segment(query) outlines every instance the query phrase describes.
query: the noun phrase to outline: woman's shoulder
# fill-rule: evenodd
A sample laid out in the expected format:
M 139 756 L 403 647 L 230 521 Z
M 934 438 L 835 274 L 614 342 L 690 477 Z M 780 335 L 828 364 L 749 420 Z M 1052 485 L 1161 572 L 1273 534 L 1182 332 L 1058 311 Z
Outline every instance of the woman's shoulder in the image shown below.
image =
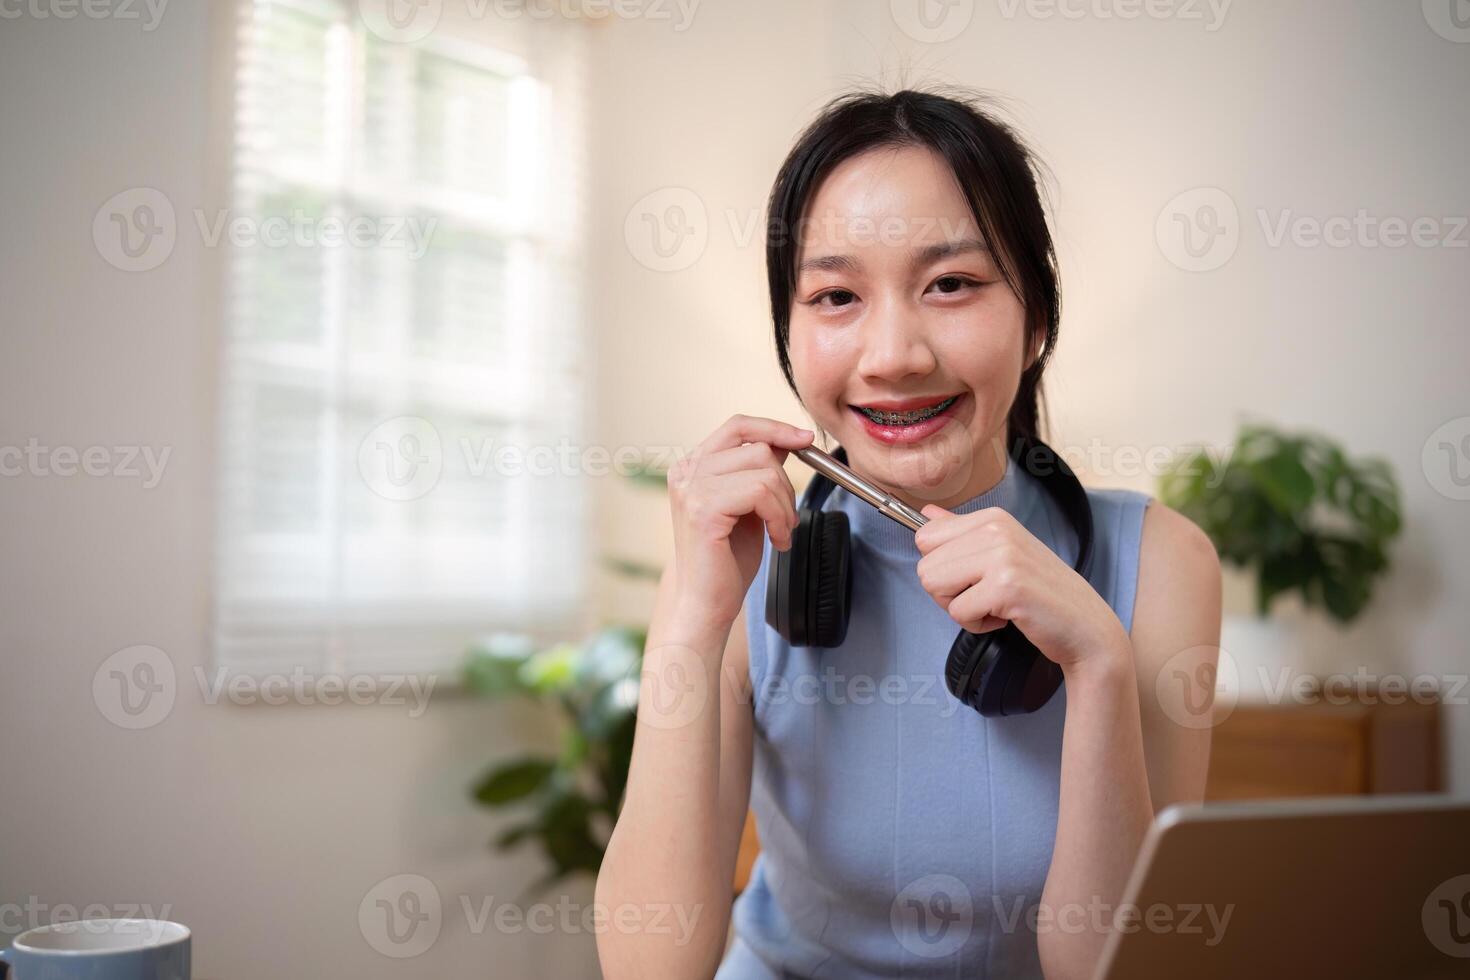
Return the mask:
M 1090 580 L 1113 605 L 1126 626 L 1131 629 L 1135 612 L 1143 618 L 1151 617 L 1160 604 L 1161 592 L 1174 596 L 1203 596 L 1219 589 L 1220 573 L 1218 560 L 1212 541 L 1188 518 L 1144 491 L 1122 488 L 1086 488 L 1093 521 L 1094 557 Z
M 1087 487 L 1086 492 L 1092 512 L 1095 537 L 1121 554 L 1136 556 L 1137 569 L 1164 568 L 1183 573 L 1193 572 L 1208 577 L 1212 567 L 1218 575 L 1218 557 L 1212 541 L 1192 520 L 1146 492 L 1123 488 L 1101 488 Z
M 1163 605 L 1207 600 L 1218 605 L 1222 584 L 1222 575 L 1217 549 L 1207 534 L 1188 517 L 1155 499 L 1148 508 L 1142 525 L 1139 548 L 1139 580 L 1140 601 Z
M 1122 620 L 1131 633 L 1137 625 L 1149 636 L 1161 625 L 1199 612 L 1208 621 L 1210 608 L 1218 609 L 1222 584 L 1220 563 L 1214 543 L 1191 519 L 1148 494 L 1133 489 L 1088 489 L 1098 550 L 1109 557 L 1098 583 L 1107 582 Z M 1199 624 L 1205 634 L 1209 623 Z

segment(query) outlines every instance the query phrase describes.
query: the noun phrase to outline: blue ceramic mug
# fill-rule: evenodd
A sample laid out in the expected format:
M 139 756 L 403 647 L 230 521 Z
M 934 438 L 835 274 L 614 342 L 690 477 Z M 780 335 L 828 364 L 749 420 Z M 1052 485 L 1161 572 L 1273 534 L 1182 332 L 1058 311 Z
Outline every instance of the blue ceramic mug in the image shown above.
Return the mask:
M 7 980 L 190 980 L 190 929 L 175 922 L 138 919 L 85 919 L 38 927 L 19 934 L 8 949 L 0 950 L 0 976 Z

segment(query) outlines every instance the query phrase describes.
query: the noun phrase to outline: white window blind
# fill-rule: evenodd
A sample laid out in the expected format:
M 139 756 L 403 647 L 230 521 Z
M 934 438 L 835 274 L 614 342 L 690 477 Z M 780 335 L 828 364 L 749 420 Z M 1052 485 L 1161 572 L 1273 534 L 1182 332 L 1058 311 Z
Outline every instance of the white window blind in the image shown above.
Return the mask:
M 573 472 L 514 467 L 515 458 L 540 446 L 581 445 L 585 383 L 580 326 L 582 159 L 581 30 L 576 24 L 484 21 L 406 45 L 379 38 L 340 0 L 241 0 L 239 20 L 232 197 L 225 312 L 214 624 L 215 664 L 254 675 L 296 668 L 346 673 L 429 672 L 452 667 L 475 636 L 489 630 L 563 631 L 575 628 L 590 571 L 584 487 Z

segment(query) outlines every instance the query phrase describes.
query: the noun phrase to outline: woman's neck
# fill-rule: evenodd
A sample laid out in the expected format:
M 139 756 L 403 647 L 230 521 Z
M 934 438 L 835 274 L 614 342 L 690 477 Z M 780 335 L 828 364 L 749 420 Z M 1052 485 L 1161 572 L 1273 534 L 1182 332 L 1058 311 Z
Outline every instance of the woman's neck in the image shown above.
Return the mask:
M 895 498 L 917 511 L 929 504 L 935 504 L 947 510 L 952 510 L 996 488 L 1004 478 L 1010 465 L 1010 458 L 1006 448 L 1008 436 L 1000 434 L 988 438 L 976 447 L 971 457 L 974 465 L 957 490 L 946 487 L 924 488 L 885 487 Z
M 930 503 L 935 503 L 956 514 L 964 514 L 991 507 L 1001 507 L 1023 522 L 1036 502 L 1033 485 L 1022 466 L 1010 465 L 1008 456 L 1003 454 L 998 458 L 987 450 L 988 466 L 977 466 L 964 482 L 964 489 L 943 497 L 933 493 L 894 493 L 895 497 L 917 510 Z M 876 554 L 906 561 L 916 561 L 919 556 L 914 540 L 914 532 L 865 502 L 855 503 L 851 494 L 838 487 L 833 493 L 834 505 L 848 513 L 852 534 Z M 891 492 L 896 488 L 883 487 Z

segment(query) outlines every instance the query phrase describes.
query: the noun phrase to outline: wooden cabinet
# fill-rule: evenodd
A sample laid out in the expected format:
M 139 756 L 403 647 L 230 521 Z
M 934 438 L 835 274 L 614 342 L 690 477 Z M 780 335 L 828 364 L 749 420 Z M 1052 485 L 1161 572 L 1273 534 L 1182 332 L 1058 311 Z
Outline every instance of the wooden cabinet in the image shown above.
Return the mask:
M 1229 710 L 1216 710 L 1221 718 L 1213 732 L 1206 800 L 1438 791 L 1441 787 L 1439 705 L 1402 698 L 1402 703 L 1388 703 L 1375 692 L 1366 692 L 1358 699 L 1279 705 L 1239 703 Z

